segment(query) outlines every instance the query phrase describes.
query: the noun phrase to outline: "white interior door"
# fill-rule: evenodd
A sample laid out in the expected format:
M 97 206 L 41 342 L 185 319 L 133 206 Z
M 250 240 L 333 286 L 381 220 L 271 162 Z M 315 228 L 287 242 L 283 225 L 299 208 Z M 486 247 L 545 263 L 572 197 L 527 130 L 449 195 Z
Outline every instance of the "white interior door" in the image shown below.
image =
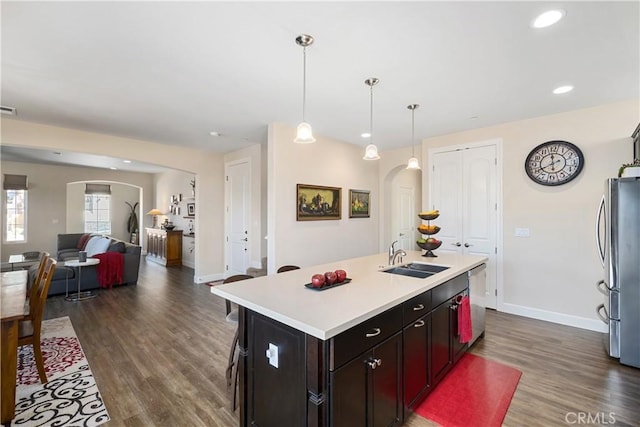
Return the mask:
M 437 252 L 448 252 L 462 254 L 482 255 L 488 258 L 486 274 L 486 288 L 484 296 L 479 302 L 490 308 L 497 308 L 497 240 L 498 236 L 497 187 L 497 148 L 495 144 L 481 146 L 471 146 L 451 151 L 437 152 L 432 155 L 432 173 L 431 207 L 440 210 L 440 217 L 432 222 L 441 227 L 441 231 L 435 237 L 444 242 Z
M 398 225 L 394 236 L 394 240 L 398 240 L 397 248 L 408 250 L 415 249 L 414 236 L 415 238 L 415 225 L 416 211 L 414 206 L 415 204 L 415 189 L 401 186 L 398 190 L 398 202 L 395 206 L 397 207 L 396 221 L 393 222 Z
M 245 274 L 249 266 L 251 238 L 249 234 L 250 226 L 250 169 L 248 161 L 226 164 L 226 198 L 227 202 L 226 213 L 226 269 L 225 277 L 237 274 Z

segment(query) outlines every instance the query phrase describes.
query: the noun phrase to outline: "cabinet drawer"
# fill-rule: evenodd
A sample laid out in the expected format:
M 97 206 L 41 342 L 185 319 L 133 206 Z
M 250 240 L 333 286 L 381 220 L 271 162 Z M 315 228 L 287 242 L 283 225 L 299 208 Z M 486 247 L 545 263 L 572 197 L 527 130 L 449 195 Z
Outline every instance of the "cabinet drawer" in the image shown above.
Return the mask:
M 403 325 L 407 325 L 411 323 L 428 313 L 431 309 L 431 289 L 403 303 Z
M 330 370 L 335 369 L 347 362 L 357 355 L 362 353 L 396 333 L 402 329 L 402 306 L 398 305 L 372 318 L 367 320 L 340 334 L 331 339 L 330 344 L 331 363 Z
M 434 309 L 468 287 L 468 276 L 466 272 L 432 289 L 432 306 Z

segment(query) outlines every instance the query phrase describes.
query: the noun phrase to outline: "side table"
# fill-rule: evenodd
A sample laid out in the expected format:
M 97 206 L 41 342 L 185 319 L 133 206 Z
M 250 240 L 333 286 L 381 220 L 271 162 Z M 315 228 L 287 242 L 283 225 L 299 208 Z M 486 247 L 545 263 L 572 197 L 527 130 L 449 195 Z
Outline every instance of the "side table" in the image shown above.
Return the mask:
M 81 275 L 82 267 L 100 264 L 100 260 L 96 258 L 87 258 L 86 262 L 81 262 L 78 260 L 72 260 L 64 262 L 64 266 L 73 268 L 77 268 L 78 274 L 77 282 L 78 286 L 77 293 L 74 295 L 69 295 L 68 284 L 68 275 L 66 281 L 66 293 L 65 300 L 68 301 L 74 301 L 72 302 L 81 301 L 98 296 L 91 291 L 80 292 L 81 282 Z

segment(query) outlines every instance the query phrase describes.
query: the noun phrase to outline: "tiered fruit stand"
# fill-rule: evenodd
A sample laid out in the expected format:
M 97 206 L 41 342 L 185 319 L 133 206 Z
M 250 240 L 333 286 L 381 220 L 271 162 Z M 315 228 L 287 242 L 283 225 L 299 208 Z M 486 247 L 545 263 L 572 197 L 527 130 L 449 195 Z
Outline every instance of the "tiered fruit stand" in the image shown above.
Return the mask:
M 423 235 L 429 236 L 425 239 L 421 239 L 416 242 L 419 247 L 426 251 L 422 256 L 429 257 L 438 257 L 432 252 L 441 246 L 442 242 L 430 237 L 440 232 L 440 227 L 431 224 L 431 221 L 436 219 L 439 215 L 439 211 L 430 211 L 428 212 L 420 213 L 418 216 L 423 220 L 427 221 L 427 225 L 422 224 L 418 227 L 418 231 Z M 432 239 L 436 241 L 430 241 L 429 239 Z

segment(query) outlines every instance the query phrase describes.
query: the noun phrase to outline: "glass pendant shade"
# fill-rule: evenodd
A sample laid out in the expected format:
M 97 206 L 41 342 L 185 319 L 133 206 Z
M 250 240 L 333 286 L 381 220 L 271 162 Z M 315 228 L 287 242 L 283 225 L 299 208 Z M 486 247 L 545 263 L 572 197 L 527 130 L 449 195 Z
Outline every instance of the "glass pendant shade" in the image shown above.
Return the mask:
M 296 43 L 303 48 L 303 86 L 302 109 L 302 122 L 297 127 L 296 138 L 294 139 L 294 143 L 307 144 L 315 142 L 317 140 L 313 137 L 311 125 L 305 121 L 306 101 L 306 48 L 312 44 L 314 39 L 311 35 L 301 34 L 296 39 Z
M 411 119 L 412 136 L 411 140 L 412 148 L 412 156 L 408 161 L 406 169 L 413 170 L 419 170 L 421 169 L 417 158 L 414 153 L 415 129 L 415 109 L 419 108 L 419 104 L 410 104 L 407 108 L 411 110 L 411 114 L 412 120 Z
M 306 144 L 315 142 L 317 140 L 313 137 L 311 125 L 305 122 L 301 122 L 297 127 L 296 137 L 293 142 L 297 143 Z
M 366 146 L 365 150 L 365 154 L 363 158 L 365 160 L 376 160 L 380 159 L 380 156 L 379 156 L 377 147 L 373 144 L 370 144 Z
M 370 126 L 368 134 L 371 139 L 373 139 L 373 86 L 379 82 L 379 78 L 372 77 L 366 80 L 365 79 L 365 84 L 370 87 Z M 377 147 L 373 142 L 366 146 L 365 151 L 363 158 L 365 160 L 376 160 L 380 159 Z
M 408 160 L 407 169 L 414 170 L 419 170 L 422 168 L 420 168 L 418 159 L 416 157 L 412 157 Z

